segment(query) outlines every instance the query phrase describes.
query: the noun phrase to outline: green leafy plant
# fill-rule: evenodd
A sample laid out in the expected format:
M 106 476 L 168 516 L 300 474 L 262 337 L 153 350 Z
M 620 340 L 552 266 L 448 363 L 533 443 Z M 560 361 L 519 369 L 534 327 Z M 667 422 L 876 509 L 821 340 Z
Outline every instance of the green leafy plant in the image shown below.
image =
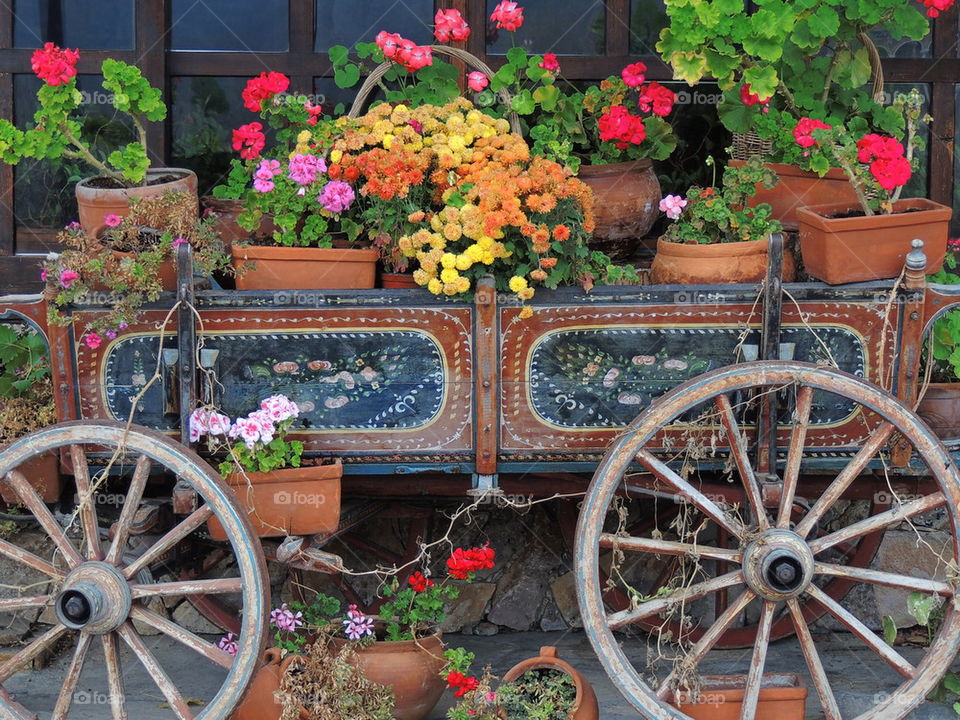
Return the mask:
M 37 94 L 39 109 L 34 117 L 34 127 L 23 131 L 7 120 L 0 120 L 0 159 L 9 164 L 18 164 L 23 158 L 79 160 L 85 163 L 120 187 L 143 184 L 150 163 L 146 149 L 146 123 L 163 121 L 167 112 L 160 90 L 152 87 L 137 67 L 109 58 L 102 62 L 103 87 L 109 93 L 113 109 L 130 117 L 138 139 L 113 151 L 105 158 L 97 155 L 92 145 L 83 140 L 82 121 L 74 115 L 84 100 L 76 85 L 76 65 L 80 53 L 48 44 L 33 54 L 32 63 L 35 72 L 44 82 Z
M 945 613 L 944 603 L 940 602 L 937 596 L 912 591 L 908 597 L 907 604 L 908 613 L 916 619 L 918 625 L 927 629 L 929 641 L 938 632 L 943 620 Z M 960 673 L 950 671 L 945 674 L 929 697 L 932 701 L 950 705 L 956 714 L 960 717 Z M 896 638 L 896 627 L 891 617 L 884 617 L 884 636 L 886 641 L 892 645 Z
M 0 329 L 0 444 L 11 441 L 25 434 L 56 422 L 48 349 L 44 337 L 23 324 L 1 324 Z
M 950 311 L 935 321 L 931 334 L 931 352 L 933 364 L 932 375 L 934 381 L 946 382 L 960 380 L 960 311 Z M 960 249 L 960 239 L 950 239 L 948 243 L 948 247 L 943 266 L 937 273 L 928 277 L 929 282 L 948 285 L 960 285 L 957 254 Z
M 751 207 L 747 202 L 754 196 L 758 184 L 769 189 L 777 184 L 777 175 L 755 156 L 740 167 L 725 168 L 722 187 L 690 188 L 684 198 L 668 195 L 660 205 L 675 222 L 668 227 L 662 239 L 672 242 L 705 244 L 759 240 L 783 229 L 780 222 L 771 218 L 771 207 L 764 203 Z
M 527 671 L 514 681 L 500 685 L 497 691 L 497 704 L 508 720 L 567 720 L 576 700 L 576 687 L 571 676 L 560 670 L 549 668 L 542 668 Z

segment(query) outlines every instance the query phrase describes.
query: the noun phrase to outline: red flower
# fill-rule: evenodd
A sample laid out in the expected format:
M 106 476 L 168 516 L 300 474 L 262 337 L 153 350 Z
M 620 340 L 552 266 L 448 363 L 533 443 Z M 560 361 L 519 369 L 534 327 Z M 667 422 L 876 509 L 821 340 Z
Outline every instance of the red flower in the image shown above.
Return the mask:
M 311 105 L 308 101 L 304 106 L 310 116 L 306 122 L 308 125 L 315 126 L 322 115 L 322 105 Z
M 614 141 L 619 149 L 625 149 L 628 145 L 642 143 L 646 135 L 646 129 L 640 117 L 630 114 L 624 106 L 616 105 L 611 107 L 609 111 L 601 116 L 598 122 L 600 139 L 606 141 Z
M 249 111 L 259 113 L 262 108 L 262 101 L 272 98 L 275 94 L 286 91 L 289 86 L 289 78 L 280 72 L 262 72 L 260 76 L 249 80 L 242 94 L 244 105 Z
M 878 158 L 882 158 L 890 160 L 904 156 L 905 152 L 904 148 L 900 142 L 894 138 L 872 133 L 864 136 L 857 144 L 858 150 L 858 161 L 866 163 Z
M 813 131 L 819 129 L 833 129 L 831 126 L 817 119 L 809 118 L 800 118 L 793 132 L 796 141 L 801 147 L 808 148 L 818 144 L 812 135 Z
M 410 72 L 413 73 L 422 68 L 427 66 L 432 65 L 432 49 L 428 46 L 419 46 L 409 41 L 404 41 L 401 45 L 401 49 L 399 55 L 399 61 L 402 66 Z M 403 43 L 411 43 L 408 45 Z
M 447 562 L 450 576 L 456 579 L 464 580 L 469 579 L 470 574 L 477 571 L 494 567 L 495 551 L 488 546 L 466 549 L 456 548 Z
M 912 173 L 910 161 L 905 157 L 886 158 L 880 157 L 871 163 L 870 168 L 871 173 L 881 186 L 888 191 L 892 191 L 908 182 Z
M 79 58 L 78 50 L 61 49 L 51 42 L 47 42 L 44 46 L 33 53 L 31 60 L 31 66 L 34 73 L 48 85 L 57 86 L 68 83 L 76 74 L 76 64 Z
M 462 697 L 468 692 L 475 690 L 479 685 L 479 681 L 474 677 L 468 677 L 458 672 L 450 672 L 447 677 L 448 688 L 455 689 L 455 697 Z
M 470 34 L 470 30 L 469 26 L 462 16 L 459 10 L 453 9 L 447 10 L 438 10 L 435 17 L 435 27 L 434 34 L 439 42 L 459 41 L 463 41 L 467 40 Z
M 518 6 L 517 2 L 506 0 L 502 0 L 496 7 L 494 11 L 490 16 L 490 20 L 496 22 L 496 27 L 505 29 L 509 31 L 517 31 L 522 25 L 524 20 L 523 15 L 523 8 Z
M 434 583 L 430 579 L 426 577 L 419 570 L 411 575 L 408 581 L 415 592 L 420 593 L 425 591 L 426 589 L 434 587 Z
M 740 89 L 740 100 L 747 106 L 754 106 L 759 104 L 764 105 L 770 103 L 770 98 L 761 99 L 758 93 L 752 93 L 750 83 L 744 83 Z
M 556 55 L 548 52 L 544 54 L 542 61 L 538 63 L 538 67 L 551 72 L 555 72 L 559 70 L 559 64 Z
M 643 62 L 638 62 L 626 66 L 621 72 L 621 76 L 625 84 L 631 87 L 637 87 L 641 85 L 645 82 L 645 74 L 647 67 Z
M 239 151 L 242 159 L 255 159 L 259 156 L 265 145 L 265 136 L 262 131 L 264 126 L 259 122 L 254 122 L 242 126 L 233 131 L 232 140 L 232 145 L 233 149 Z
M 669 89 L 656 82 L 651 82 L 642 90 L 637 101 L 642 112 L 652 112 L 657 115 L 663 117 L 669 114 L 672 110 L 675 100 L 675 94 Z
M 397 58 L 400 47 L 400 43 L 403 39 L 399 34 L 382 31 L 376 35 L 375 42 L 383 52 L 386 58 L 392 60 Z
M 926 9 L 927 7 L 927 17 L 934 18 L 938 17 L 940 12 L 949 9 L 953 4 L 954 0 L 919 0 Z

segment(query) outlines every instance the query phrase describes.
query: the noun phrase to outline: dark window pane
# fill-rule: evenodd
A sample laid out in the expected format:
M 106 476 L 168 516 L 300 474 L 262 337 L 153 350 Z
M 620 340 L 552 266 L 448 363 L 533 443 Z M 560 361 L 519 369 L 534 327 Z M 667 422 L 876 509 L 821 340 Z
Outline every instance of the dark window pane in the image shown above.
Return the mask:
M 629 41 L 629 52 L 633 55 L 657 55 L 655 46 L 659 38 L 660 30 L 668 25 L 668 21 L 664 0 L 631 0 L 630 8 Z
M 132 49 L 134 45 L 134 0 L 86 0 L 82 2 L 58 0 L 15 0 L 13 4 L 15 17 L 14 28 L 14 46 L 21 48 L 35 48 L 48 41 L 63 47 L 86 49 Z
M 93 175 L 95 171 L 86 163 L 73 160 L 34 160 L 27 158 L 15 166 L 15 187 L 14 208 L 18 248 L 22 251 L 44 251 L 54 233 L 44 231 L 59 229 L 77 217 L 74 187 L 77 180 Z M 134 134 L 125 115 L 117 114 L 110 103 L 110 95 L 103 89 L 100 76 L 90 75 L 78 75 L 77 87 L 84 96 L 82 111 L 82 137 L 91 144 L 95 155 L 102 158 L 118 147 L 134 139 Z M 41 81 L 32 75 L 23 74 L 14 76 L 14 120 L 18 127 L 25 129 L 30 127 L 37 107 L 36 93 Z
M 605 20 L 604 3 L 598 0 L 526 0 L 520 4 L 524 10 L 524 22 L 520 29 L 514 32 L 496 28 L 496 24 L 488 19 L 500 0 L 487 0 L 487 49 L 490 54 L 503 54 L 514 45 L 525 47 L 529 52 L 536 53 L 552 52 L 563 55 L 602 55 L 605 51 Z
M 371 42 L 380 30 L 399 34 L 417 43 L 428 43 L 432 40 L 434 9 L 434 0 L 362 0 L 316 0 L 315 50 L 324 51 L 334 45 L 353 46 L 357 41 Z
M 286 0 L 202 0 L 172 0 L 171 11 L 172 20 L 171 37 L 171 50 L 207 50 L 281 52 L 289 49 L 289 8 Z
M 932 31 L 921 41 L 916 41 L 906 38 L 895 41 L 888 31 L 882 28 L 878 28 L 869 34 L 882 57 L 909 58 L 932 58 Z
M 314 90 L 317 101 L 323 106 L 325 114 L 335 115 L 334 110 L 340 104 L 344 105 L 342 114 L 348 113 L 357 95 L 358 87 L 343 89 L 336 86 L 333 78 L 323 77 L 314 78 Z M 375 89 L 371 94 L 371 99 L 382 99 L 383 95 L 379 89 Z
M 954 237 L 960 236 L 960 182 L 956 182 L 960 177 L 960 153 L 954 153 L 955 160 L 954 177 L 954 192 L 953 205 L 954 209 L 953 218 L 951 226 L 951 236 Z M 960 118 L 960 85 L 955 85 L 955 117 Z M 955 147 L 960 147 L 960 122 L 955 125 Z

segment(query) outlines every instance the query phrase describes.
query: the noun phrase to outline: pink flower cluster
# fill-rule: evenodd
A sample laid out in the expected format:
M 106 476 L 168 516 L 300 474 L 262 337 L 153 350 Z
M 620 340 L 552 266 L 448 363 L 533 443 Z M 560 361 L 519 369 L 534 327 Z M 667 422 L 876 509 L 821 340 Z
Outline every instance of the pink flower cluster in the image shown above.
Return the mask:
M 197 442 L 202 435 L 208 434 L 214 436 L 226 436 L 232 426 L 229 417 L 204 408 L 196 408 L 191 415 L 189 421 L 189 434 L 191 442 Z
M 382 31 L 377 34 L 375 41 L 377 45 L 383 52 L 386 58 L 399 64 L 412 73 L 424 67 L 432 65 L 432 52 L 429 46 L 420 46 L 410 40 L 404 38 L 398 34 Z
M 474 71 L 467 74 L 468 87 L 475 92 L 481 92 L 488 86 L 489 81 L 485 73 L 478 71 Z
M 625 84 L 630 87 L 638 87 L 646 81 L 645 74 L 647 67 L 644 63 L 639 62 L 627 65 L 621 72 L 621 76 Z
M 288 177 L 292 180 L 303 186 L 309 185 L 314 182 L 319 174 L 326 172 L 327 168 L 326 164 L 322 157 L 309 154 L 300 154 L 298 153 L 289 160 L 288 167 Z
M 549 52 L 544 54 L 542 61 L 537 64 L 539 68 L 552 72 L 559 72 L 559 64 L 556 55 Z
M 283 603 L 277 608 L 272 611 L 270 615 L 270 621 L 277 629 L 282 631 L 293 632 L 304 625 L 303 612 L 294 612 L 288 608 L 287 603 Z
M 263 193 L 271 192 L 275 188 L 274 177 L 282 172 L 279 161 L 274 159 L 266 160 L 261 161 L 257 169 L 254 174 L 254 180 L 253 185 L 256 191 Z
M 326 184 L 317 199 L 324 207 L 327 210 L 334 213 L 340 213 L 349 208 L 355 198 L 355 194 L 352 188 L 348 183 L 337 180 L 332 180 Z
M 462 16 L 459 10 L 453 9 L 438 10 L 435 17 L 435 26 L 434 35 L 439 42 L 462 41 L 466 41 L 470 34 L 470 30 L 469 26 Z
M 905 156 L 905 150 L 902 144 L 894 138 L 871 133 L 865 136 L 857 143 L 858 151 L 858 161 L 869 164 L 871 173 L 884 190 L 892 191 L 908 182 L 912 173 L 911 163 Z
M 77 74 L 76 65 L 79 59 L 79 54 L 77 50 L 61 49 L 52 42 L 47 42 L 44 46 L 33 53 L 31 60 L 31 66 L 34 73 L 48 85 L 55 86 L 66 84 Z
M 832 126 L 814 118 L 804 117 L 799 120 L 793 132 L 797 144 L 804 148 L 809 148 L 818 144 L 812 135 L 812 132 L 818 129 L 832 129 Z
M 374 620 L 357 610 L 357 605 L 351 604 L 348 609 L 347 618 L 342 621 L 345 627 L 344 632 L 349 639 L 355 641 L 367 636 L 373 635 L 374 627 Z
M 221 638 L 218 644 L 219 649 L 232 656 L 236 656 L 239 648 L 235 634 L 231 632 Z
M 242 126 L 234 130 L 232 136 L 232 146 L 234 150 L 239 151 L 240 157 L 246 160 L 257 159 L 265 146 L 266 138 L 263 132 L 263 125 L 259 122 L 253 122 Z
M 510 0 L 502 0 L 496 7 L 490 17 L 490 20 L 495 22 L 498 29 L 501 28 L 512 32 L 518 30 L 524 22 L 523 9 L 518 3 Z
M 667 195 L 659 202 L 659 209 L 666 214 L 669 219 L 675 220 L 679 218 L 683 210 L 688 205 L 688 200 L 678 195 Z
M 299 408 L 297 404 L 282 394 L 278 394 L 262 399 L 260 405 L 260 411 L 266 414 L 272 421 L 277 423 L 298 417 L 299 413 Z
M 675 94 L 671 90 L 656 82 L 651 82 L 641 90 L 638 100 L 639 107 L 642 112 L 653 112 L 653 114 L 664 117 L 672 111 L 675 100 Z

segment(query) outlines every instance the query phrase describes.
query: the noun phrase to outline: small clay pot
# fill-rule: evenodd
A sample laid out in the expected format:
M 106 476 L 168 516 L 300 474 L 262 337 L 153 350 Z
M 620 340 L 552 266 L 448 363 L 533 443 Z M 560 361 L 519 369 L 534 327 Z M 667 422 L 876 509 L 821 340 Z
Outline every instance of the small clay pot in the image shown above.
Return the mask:
M 557 648 L 552 646 L 545 646 L 540 649 L 540 656 L 522 661 L 511 668 L 503 677 L 503 684 L 512 682 L 528 671 L 541 669 L 558 670 L 570 676 L 576 688 L 576 695 L 573 706 L 568 715 L 568 720 L 597 720 L 599 716 L 599 707 L 595 692 L 591 685 L 582 674 L 568 663 L 559 658 Z M 501 717 L 506 717 L 505 713 L 501 710 Z
M 702 679 L 698 703 L 694 703 L 682 693 L 672 705 L 694 720 L 740 720 L 742 703 L 745 692 L 745 675 L 727 675 L 723 676 L 707 676 Z M 769 674 L 762 677 L 756 716 L 756 720 L 803 720 L 808 689 L 798 674 Z
M 213 212 L 217 216 L 213 224 L 221 239 L 227 245 L 249 241 L 253 238 L 268 238 L 274 233 L 274 225 L 271 215 L 263 215 L 258 228 L 252 232 L 246 230 L 237 223 L 237 218 L 244 210 L 242 201 L 234 199 L 222 199 L 211 196 L 205 196 L 200 200 L 205 211 Z
M 657 252 L 651 268 L 652 283 L 673 285 L 757 283 L 765 279 L 768 262 L 768 239 L 750 241 L 706 244 L 669 242 L 659 239 L 657 245 Z M 783 257 L 783 281 L 790 282 L 795 278 L 795 264 L 792 252 L 785 247 Z
M 313 289 L 370 289 L 374 287 L 378 254 L 376 249 L 257 246 L 241 247 L 233 244 L 231 251 L 234 267 L 237 271 L 236 286 L 238 290 Z M 251 261 L 255 264 L 255 268 L 243 270 Z
M 661 196 L 660 185 L 649 158 L 633 161 L 596 165 L 582 164 L 577 177 L 588 185 L 593 193 L 596 224 L 592 237 L 587 243 L 592 250 L 600 250 L 616 260 L 624 260 L 633 256 L 658 216 Z
M 929 383 L 917 409 L 917 413 L 941 439 L 953 439 L 960 438 L 960 383 Z
M 269 648 L 264 652 L 263 665 L 255 674 L 241 703 L 232 715 L 230 720 L 279 720 L 283 706 L 275 697 L 275 693 L 280 690 L 282 678 L 288 666 L 297 656 L 288 654 L 285 658 L 280 648 Z M 308 718 L 308 713 L 301 708 L 301 718 Z

